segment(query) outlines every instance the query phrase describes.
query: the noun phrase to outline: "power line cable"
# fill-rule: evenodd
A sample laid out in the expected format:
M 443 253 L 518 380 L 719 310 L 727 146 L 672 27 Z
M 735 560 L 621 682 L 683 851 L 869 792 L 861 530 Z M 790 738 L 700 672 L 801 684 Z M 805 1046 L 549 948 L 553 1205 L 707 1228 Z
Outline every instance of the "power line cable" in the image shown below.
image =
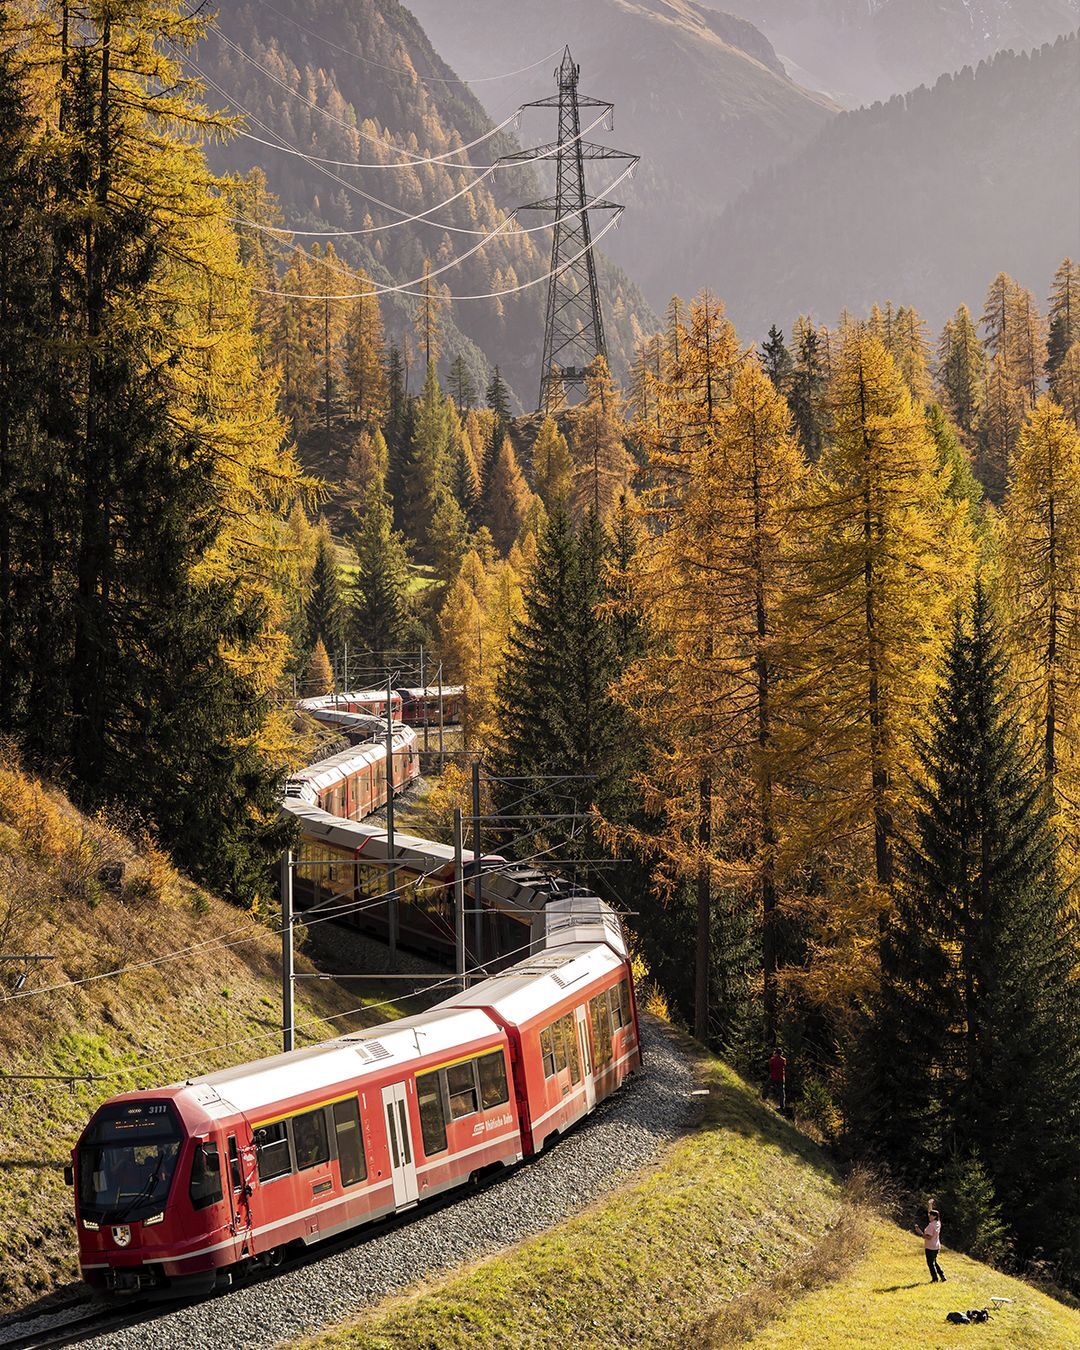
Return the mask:
M 407 162 L 399 168 L 418 167 L 427 163 L 436 163 L 441 161 L 431 157 L 415 154 L 382 138 L 374 137 L 315 103 L 265 67 L 228 36 L 217 23 L 211 20 L 208 26 L 229 48 L 293 98 L 329 121 L 369 143 L 377 145 L 403 157 Z M 454 153 L 461 153 L 491 138 L 517 118 L 518 110 L 513 116 L 475 140 L 457 149 Z
M 619 207 L 614 213 L 611 219 L 578 254 L 532 280 L 513 286 L 482 293 L 439 296 L 443 303 L 486 300 L 518 293 L 545 282 L 553 276 L 571 266 L 592 250 L 609 231 L 617 225 L 625 208 Z M 255 287 L 251 288 L 253 292 L 278 299 L 298 299 L 312 301 L 339 301 L 359 299 L 380 294 L 399 294 L 417 298 L 426 298 L 424 291 L 408 289 L 412 282 L 378 289 L 342 294 L 311 294 L 304 292 L 284 292 Z

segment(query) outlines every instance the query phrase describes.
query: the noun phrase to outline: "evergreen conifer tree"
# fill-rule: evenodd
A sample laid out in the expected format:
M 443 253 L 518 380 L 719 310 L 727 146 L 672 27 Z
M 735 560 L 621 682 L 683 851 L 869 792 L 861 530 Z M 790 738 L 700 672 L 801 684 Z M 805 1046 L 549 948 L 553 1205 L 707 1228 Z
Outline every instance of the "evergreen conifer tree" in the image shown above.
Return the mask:
M 1055 274 L 1050 300 L 1046 371 L 1052 382 L 1056 373 L 1069 349 L 1080 339 L 1080 264 L 1066 256 Z
M 783 331 L 774 323 L 770 328 L 767 339 L 761 350 L 761 362 L 762 368 L 777 390 L 785 395 L 789 393 L 794 364 L 790 353 L 785 343 Z
M 793 335 L 794 364 L 789 401 L 796 428 L 806 456 L 815 461 L 820 455 L 824 435 L 822 406 L 827 380 L 827 367 L 819 333 L 808 318 L 801 316 L 796 323 Z
M 320 638 L 331 654 L 338 654 L 343 639 L 344 613 L 341 595 L 338 568 L 333 541 L 327 525 L 323 522 L 319 537 L 315 565 L 312 576 L 311 592 L 305 607 L 306 629 L 306 647 L 313 649 Z
M 449 390 L 454 399 L 459 415 L 463 417 L 474 407 L 477 395 L 476 387 L 464 357 L 460 354 L 454 358 L 449 371 Z
M 500 367 L 496 364 L 485 392 L 487 406 L 495 415 L 496 423 L 503 429 L 510 422 L 511 412 L 510 392 L 501 375 Z
M 934 1184 L 949 1155 L 978 1159 L 988 1172 L 996 1199 L 1023 1258 L 1042 1248 L 1077 1269 L 1080 1241 L 1080 994 L 1074 963 L 1075 931 L 1058 873 L 1047 796 L 1034 758 L 1023 751 L 1020 722 L 1010 696 L 1006 668 L 986 592 L 978 585 L 967 624 L 957 617 L 945 658 L 942 683 L 933 707 L 930 736 L 918 746 L 921 772 L 912 839 L 902 850 L 897 902 L 883 942 L 882 981 L 875 1022 L 875 1132 L 883 1151 L 913 1183 Z
M 358 562 L 351 625 L 354 641 L 379 664 L 388 664 L 392 652 L 399 647 L 408 615 L 408 557 L 404 537 L 394 529 L 391 509 L 385 500 L 374 499 L 369 503 L 362 523 L 353 540 Z
M 416 424 L 403 477 L 405 534 L 414 541 L 423 560 L 430 561 L 430 527 L 440 498 L 447 485 L 450 468 L 448 460 L 451 441 L 451 409 L 439 386 L 434 360 L 427 368 L 423 390 L 417 409 Z

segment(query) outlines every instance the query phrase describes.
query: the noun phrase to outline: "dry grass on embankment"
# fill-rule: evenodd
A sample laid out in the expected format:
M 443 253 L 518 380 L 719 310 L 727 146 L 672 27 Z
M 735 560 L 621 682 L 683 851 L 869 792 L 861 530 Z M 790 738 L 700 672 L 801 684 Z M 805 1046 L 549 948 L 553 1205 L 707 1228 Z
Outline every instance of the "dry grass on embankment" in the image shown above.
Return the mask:
M 815 1350 L 836 1346 L 871 1347 L 911 1344 L 939 1350 L 962 1344 L 955 1333 L 966 1333 L 981 1344 L 1060 1350 L 1080 1344 L 1080 1315 L 1023 1283 L 952 1255 L 957 1277 L 944 1286 L 921 1285 L 925 1270 L 919 1240 L 878 1217 L 858 1180 L 842 1186 L 822 1151 L 783 1120 L 725 1066 L 686 1041 L 699 1060 L 701 1080 L 710 1090 L 698 1127 L 663 1153 L 656 1165 L 628 1178 L 625 1187 L 556 1228 L 495 1257 L 392 1299 L 304 1344 L 306 1350 L 545 1350 L 634 1346 L 705 1350 L 747 1344 Z M 944 1314 L 951 1306 L 982 1306 L 993 1291 L 1017 1300 L 991 1327 L 945 1328 Z
M 62 1177 L 71 1146 L 95 1105 L 104 1097 L 133 1087 L 159 1084 L 275 1052 L 280 1046 L 280 941 L 267 925 L 205 893 L 179 876 L 162 853 L 149 844 L 134 845 L 117 827 L 79 814 L 63 795 L 23 773 L 11 758 L 0 757 L 0 951 L 50 953 L 55 959 L 31 969 L 26 990 L 77 979 L 92 982 L 26 998 L 10 997 L 15 969 L 0 964 L 0 1309 L 8 1308 L 77 1276 L 71 1197 Z M 304 980 L 297 988 L 298 1045 L 395 1015 L 390 1006 L 328 1023 L 314 1021 L 387 996 L 387 989 Z M 193 945 L 202 944 L 179 960 L 95 981 L 92 977 Z M 101 1075 L 100 1081 L 65 1083 L 3 1079 L 13 1073 Z M 313 969 L 299 956 L 297 970 Z

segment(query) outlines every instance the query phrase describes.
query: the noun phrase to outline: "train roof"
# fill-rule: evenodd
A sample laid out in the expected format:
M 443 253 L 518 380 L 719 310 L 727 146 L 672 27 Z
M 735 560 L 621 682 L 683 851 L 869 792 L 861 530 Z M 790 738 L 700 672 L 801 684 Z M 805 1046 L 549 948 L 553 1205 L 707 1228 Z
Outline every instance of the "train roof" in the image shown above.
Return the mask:
M 444 697 L 462 695 L 464 691 L 464 685 L 430 686 L 402 688 L 396 691 L 411 698 L 438 698 L 440 694 Z
M 424 1012 L 301 1049 L 283 1053 L 171 1085 L 212 1113 L 217 1102 L 251 1116 L 269 1108 L 289 1110 L 289 1103 L 312 1092 L 333 1089 L 338 1084 L 414 1062 L 429 1055 L 450 1054 L 499 1032 L 499 1025 L 479 1007 L 452 1008 L 442 1004 Z
M 561 947 L 526 958 L 502 972 L 448 999 L 443 1006 L 458 1008 L 491 1008 L 510 1024 L 519 1025 L 529 1021 L 562 1002 L 578 988 L 621 967 L 624 963 L 608 945 L 583 943 Z
M 367 766 L 385 759 L 386 753 L 385 740 L 375 740 L 352 746 L 295 773 L 286 781 L 285 798 L 302 796 L 305 788 L 320 792 Z M 414 744 L 416 739 L 414 730 L 401 723 L 393 723 L 393 739 L 395 750 Z
M 352 702 L 372 702 L 386 699 L 386 688 L 375 689 L 347 691 L 339 691 L 324 695 L 299 700 L 297 707 L 305 712 L 314 712 L 322 709 L 339 707 L 343 709 L 345 704 Z M 400 694 L 395 689 L 391 695 L 400 699 Z

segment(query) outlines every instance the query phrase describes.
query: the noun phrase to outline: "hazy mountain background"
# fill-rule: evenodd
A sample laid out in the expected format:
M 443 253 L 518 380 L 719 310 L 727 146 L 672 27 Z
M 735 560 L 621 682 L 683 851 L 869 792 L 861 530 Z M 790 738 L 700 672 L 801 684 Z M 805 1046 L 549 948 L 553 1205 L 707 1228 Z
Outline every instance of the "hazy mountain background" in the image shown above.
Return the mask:
M 800 311 L 833 322 L 844 305 L 857 313 L 886 298 L 915 306 L 937 328 L 962 300 L 978 311 L 989 282 L 1002 269 L 1042 296 L 1059 261 L 1080 246 L 1080 40 L 1074 35 L 1029 54 L 1002 53 L 978 69 L 942 77 L 933 87 L 837 117 L 801 156 L 765 176 L 703 231 L 686 259 L 684 288 L 707 281 L 722 295 L 737 326 L 746 338 L 760 338 L 774 321 L 786 327 Z
M 702 0 L 704 4 L 748 18 L 768 37 L 796 79 L 827 92 L 847 106 L 874 101 L 934 81 L 942 73 L 975 64 L 1002 49 L 1031 49 L 1074 29 L 1080 21 L 1080 0 Z
M 606 140 L 644 156 L 631 187 L 618 190 L 631 207 L 608 247 L 656 306 L 664 305 L 676 286 L 686 286 L 687 254 L 708 218 L 739 195 L 761 171 L 795 155 L 835 114 L 831 101 L 790 81 L 768 40 L 750 24 L 689 0 L 411 0 L 410 6 L 442 56 L 461 74 L 493 74 L 518 68 L 567 42 L 582 68 L 581 90 L 615 102 L 615 130 Z M 517 101 L 549 96 L 555 91 L 555 60 L 513 79 L 477 83 L 474 90 L 498 121 Z M 520 134 L 526 144 L 555 137 L 554 112 L 527 112 Z M 589 182 L 603 188 L 607 166 L 592 165 Z
M 431 44 L 413 14 L 393 0 L 241 0 L 220 0 L 218 26 L 244 55 L 212 31 L 196 55 L 198 65 L 225 93 L 208 90 L 209 101 L 249 113 L 246 130 L 270 143 L 282 140 L 307 154 L 360 163 L 398 159 L 378 145 L 388 141 L 422 155 L 438 155 L 476 139 L 494 125 L 483 107 Z M 215 168 L 243 173 L 260 167 L 281 204 L 283 224 L 298 229 L 349 229 L 392 223 L 455 194 L 478 175 L 468 164 L 485 165 L 519 143 L 502 133 L 453 163 L 394 171 L 320 168 L 294 155 L 240 136 L 209 151 Z M 489 177 L 426 221 L 332 242 L 349 264 L 365 266 L 378 282 L 401 282 L 421 275 L 426 257 L 437 266 L 475 246 L 478 237 L 446 229 L 491 230 L 503 219 L 502 207 L 539 195 L 533 172 L 518 169 Z M 481 388 L 496 361 L 526 409 L 536 405 L 546 287 L 542 284 L 504 299 L 456 304 L 444 313 L 443 368 L 459 353 L 465 356 Z M 440 279 L 461 295 L 504 289 L 542 275 L 549 265 L 550 232 L 495 239 Z M 600 267 L 612 367 L 623 375 L 638 333 L 655 322 L 638 288 L 601 257 Z M 390 297 L 382 302 L 389 341 L 410 342 L 416 301 Z M 529 53 L 534 57 L 543 46 L 535 36 Z M 511 90 L 510 111 L 518 103 Z

